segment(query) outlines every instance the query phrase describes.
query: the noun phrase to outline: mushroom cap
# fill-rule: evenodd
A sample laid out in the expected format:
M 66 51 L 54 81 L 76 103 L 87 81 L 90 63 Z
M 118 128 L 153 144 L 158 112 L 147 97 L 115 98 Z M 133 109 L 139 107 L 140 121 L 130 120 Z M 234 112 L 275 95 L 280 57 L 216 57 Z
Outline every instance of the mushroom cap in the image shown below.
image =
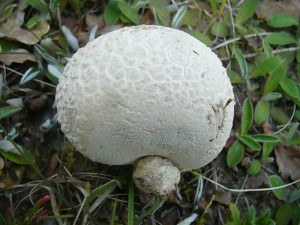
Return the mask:
M 223 148 L 231 131 L 234 112 L 234 98 L 231 84 L 222 63 L 211 50 L 198 40 L 186 33 L 175 29 L 159 26 L 140 25 L 142 26 L 127 27 L 105 34 L 90 42 L 75 53 L 66 66 L 58 84 L 56 98 L 57 102 L 58 118 L 62 130 L 78 151 L 92 160 L 105 164 L 116 165 L 129 164 L 144 156 L 151 155 L 161 156 L 170 160 L 181 170 L 200 168 L 213 160 Z

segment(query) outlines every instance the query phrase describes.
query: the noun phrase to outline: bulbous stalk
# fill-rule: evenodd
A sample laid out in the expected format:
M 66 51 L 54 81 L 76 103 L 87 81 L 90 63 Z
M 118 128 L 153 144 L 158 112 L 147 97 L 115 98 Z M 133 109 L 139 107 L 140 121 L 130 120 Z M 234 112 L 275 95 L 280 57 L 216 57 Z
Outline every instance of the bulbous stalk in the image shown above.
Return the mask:
M 136 185 L 139 189 L 145 193 L 154 193 L 160 195 L 165 195 L 169 193 L 175 189 L 180 180 L 180 172 L 178 168 L 174 164 L 168 160 L 158 156 L 149 156 L 141 158 L 137 162 L 133 174 L 134 181 Z

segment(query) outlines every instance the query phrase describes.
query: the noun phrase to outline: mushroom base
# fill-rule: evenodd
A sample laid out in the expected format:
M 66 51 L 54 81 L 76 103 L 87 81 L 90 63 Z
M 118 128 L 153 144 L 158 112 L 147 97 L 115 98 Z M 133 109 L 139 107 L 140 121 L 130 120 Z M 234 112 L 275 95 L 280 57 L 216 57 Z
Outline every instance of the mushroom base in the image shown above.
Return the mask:
M 154 193 L 160 195 L 165 195 L 169 193 L 175 189 L 180 180 L 180 173 L 179 169 L 175 166 L 169 160 L 162 158 L 158 156 L 148 156 L 138 160 L 135 167 L 133 174 L 134 181 L 137 187 L 142 191 L 146 193 Z

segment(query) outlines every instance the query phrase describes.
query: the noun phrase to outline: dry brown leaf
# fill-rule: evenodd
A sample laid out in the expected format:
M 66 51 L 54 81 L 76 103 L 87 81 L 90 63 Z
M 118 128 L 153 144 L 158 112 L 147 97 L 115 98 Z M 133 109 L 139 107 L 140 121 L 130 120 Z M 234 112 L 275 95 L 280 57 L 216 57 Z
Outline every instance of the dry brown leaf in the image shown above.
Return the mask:
M 123 28 L 124 26 L 120 24 L 114 24 L 116 25 L 106 26 L 102 29 L 100 30 L 100 34 L 103 35 L 107 33 L 111 32 L 115 30 Z
M 98 25 L 99 29 L 102 29 L 105 25 L 103 18 L 103 16 L 102 15 L 98 16 L 90 14 L 87 14 L 85 19 L 86 25 L 85 31 L 86 30 L 90 32 L 91 29 L 96 25 Z
M 14 170 L 11 170 L 11 173 L 3 173 L 3 174 L 0 178 L 0 189 L 8 189 L 15 185 L 20 184 L 21 180 L 22 180 L 25 169 L 26 168 L 22 166 L 22 167 L 15 168 Z
M 33 97 L 30 97 L 26 98 L 26 104 L 29 108 L 30 110 L 35 111 L 41 110 L 45 107 L 48 102 L 48 96 L 44 94 L 42 95 L 37 96 Z
M 281 145 L 281 144 L 275 149 L 276 161 L 279 168 L 279 172 L 280 172 L 282 177 L 284 178 L 288 178 L 290 176 L 292 180 L 295 180 L 300 179 L 300 146 L 289 146 Z
M 80 31 L 76 33 L 76 37 L 78 41 L 80 46 L 85 46 L 88 41 L 89 33 L 89 32 Z
M 172 225 L 177 223 L 178 221 L 178 217 L 179 215 L 177 209 L 175 207 L 171 207 L 173 208 L 169 209 L 167 213 L 165 212 L 163 213 L 163 217 L 161 221 L 161 224 L 164 225 Z
M 0 56 L 0 62 L 2 62 L 6 64 L 6 65 L 10 65 L 15 62 L 16 63 L 22 63 L 28 60 L 29 61 L 37 62 L 37 58 L 32 54 L 26 50 L 24 49 L 16 49 L 14 50 L 10 50 L 9 52 L 5 53 L 1 53 Z
M 46 49 L 46 50 L 50 55 L 55 56 L 56 52 L 56 50 L 58 47 L 54 42 L 53 37 L 49 38 L 48 36 L 47 38 L 43 38 L 40 43 L 42 47 Z
M 0 157 L 0 172 L 4 167 L 5 163 L 2 157 Z M 1 174 L 0 173 L 0 175 L 1 175 Z
M 98 16 L 91 14 L 87 14 L 85 18 L 86 26 L 87 30 L 89 30 L 95 25 L 97 25 L 100 19 L 100 16 Z
M 46 20 L 41 20 L 38 26 L 36 26 L 32 29 L 29 31 L 32 32 L 39 40 L 41 39 L 43 35 L 48 33 L 50 29 L 50 26 Z
M 231 198 L 231 192 L 227 191 L 225 191 L 217 189 L 217 190 L 214 191 L 214 195 L 215 195 L 214 201 L 218 202 L 225 205 L 229 205 L 230 204 L 232 199 Z
M 143 15 L 143 20 L 145 24 L 150 25 L 155 23 L 155 19 L 153 15 L 153 14 L 149 8 L 148 11 L 147 9 Z
M 41 20 L 38 26 L 35 28 L 31 30 L 26 30 L 20 27 L 17 21 L 17 19 L 12 19 L 3 24 L 0 25 L 0 37 L 5 37 L 10 39 L 19 41 L 20 42 L 25 44 L 32 45 L 36 44 L 40 41 L 42 36 L 48 32 L 50 28 L 49 24 L 44 20 Z
M 56 168 L 58 164 L 58 155 L 59 154 L 55 153 L 53 154 L 52 154 L 49 160 L 43 173 L 46 178 L 48 178 L 53 175 Z
M 271 16 L 276 13 L 281 13 L 283 12 L 288 13 L 297 17 L 300 18 L 300 1 L 298 0 L 286 0 L 282 1 L 270 0 L 263 0 L 265 1 L 260 1 L 260 2 L 256 10 L 256 13 L 258 17 L 263 19 L 267 19 Z

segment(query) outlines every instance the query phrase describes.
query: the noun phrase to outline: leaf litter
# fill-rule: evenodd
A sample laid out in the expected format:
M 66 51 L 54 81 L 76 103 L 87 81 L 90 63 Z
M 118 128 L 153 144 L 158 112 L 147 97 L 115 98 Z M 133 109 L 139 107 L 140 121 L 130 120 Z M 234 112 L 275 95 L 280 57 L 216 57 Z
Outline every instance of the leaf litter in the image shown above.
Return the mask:
M 270 18 L 273 14 L 277 13 L 281 13 L 285 12 L 297 17 L 300 18 L 300 1 L 298 0 L 285 0 L 281 1 L 271 0 L 263 0 L 265 1 L 260 1 L 260 2 L 256 10 L 256 15 L 257 13 L 258 18 L 265 19 L 266 19 Z
M 9 39 L 15 40 L 28 45 L 33 45 L 38 43 L 41 39 L 43 35 L 47 33 L 50 29 L 50 27 L 46 20 L 41 20 L 38 26 L 30 30 L 22 29 L 18 23 L 17 18 L 12 18 L 12 19 L 3 24 L 0 25 L 0 37 L 5 37 Z
M 285 145 L 279 144 L 275 150 L 276 160 L 277 164 L 279 168 L 279 171 L 282 177 L 286 179 L 289 177 L 293 180 L 295 180 L 300 179 L 300 146 L 295 145 L 291 146 L 287 146 Z

